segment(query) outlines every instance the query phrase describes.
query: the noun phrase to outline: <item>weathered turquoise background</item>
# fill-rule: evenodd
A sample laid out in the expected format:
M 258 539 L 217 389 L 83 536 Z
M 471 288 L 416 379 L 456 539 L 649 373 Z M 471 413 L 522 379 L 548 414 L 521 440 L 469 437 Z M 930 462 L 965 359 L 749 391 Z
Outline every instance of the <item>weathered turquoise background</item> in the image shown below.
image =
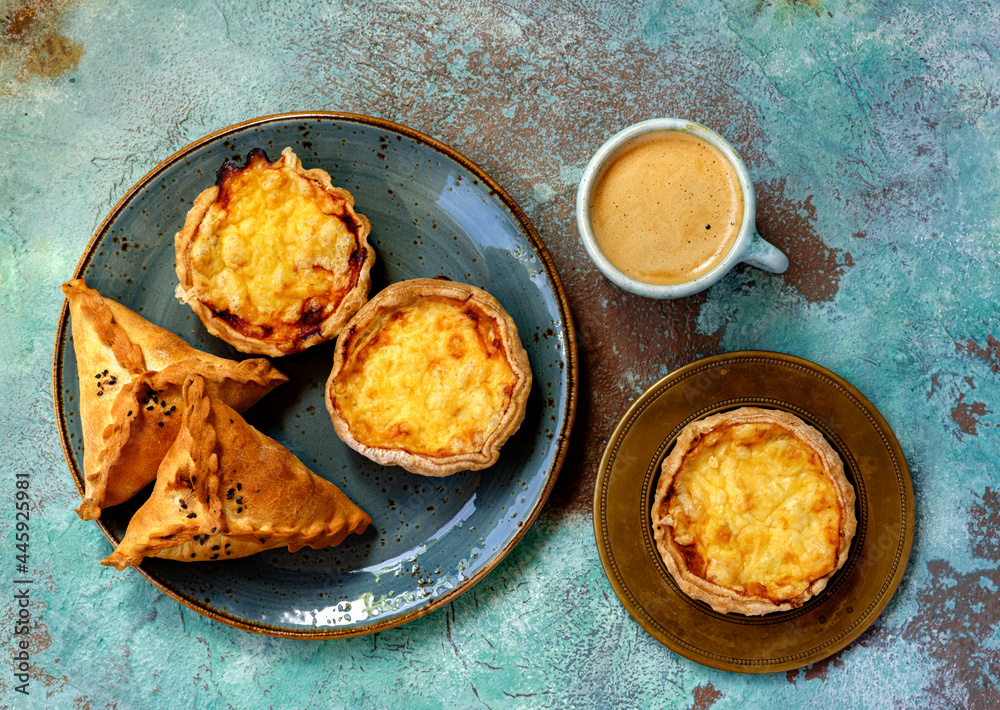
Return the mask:
M 495 0 L 307 2 L 132 2 L 105 0 L 0 1 L 0 300 L 2 463 L 0 486 L 0 706 L 41 708 L 320 707 L 493 708 L 1000 707 L 1000 477 L 997 473 L 1000 376 L 1000 10 L 989 2 L 754 0 L 662 2 L 499 2 Z M 373 114 L 408 125 L 455 146 L 498 180 L 531 217 L 556 260 L 577 318 L 584 371 L 572 452 L 541 519 L 500 567 L 454 604 L 404 627 L 367 637 L 327 642 L 286 641 L 242 633 L 186 610 L 133 573 L 98 566 L 110 547 L 98 530 L 72 513 L 77 495 L 60 452 L 51 402 L 50 364 L 63 283 L 103 217 L 131 185 L 169 154 L 209 132 L 254 116 L 306 108 Z M 701 355 L 746 348 L 779 350 L 811 359 L 855 383 L 888 418 L 909 460 L 917 497 L 917 536 L 907 577 L 883 617 L 856 642 L 826 661 L 788 674 L 745 676 L 710 670 L 678 657 L 648 637 L 622 609 L 600 569 L 590 521 L 593 483 L 603 444 L 628 404 L 660 375 Z M 781 277 L 741 268 L 707 293 L 674 303 L 651 302 L 615 291 L 586 259 L 572 220 L 575 182 L 601 141 L 631 122 L 659 115 L 687 116 L 719 129 L 745 155 L 758 187 L 760 232 L 788 253 L 794 265 Z M 12 627 L 15 611 L 14 472 L 31 472 L 33 620 L 30 697 L 14 693 Z

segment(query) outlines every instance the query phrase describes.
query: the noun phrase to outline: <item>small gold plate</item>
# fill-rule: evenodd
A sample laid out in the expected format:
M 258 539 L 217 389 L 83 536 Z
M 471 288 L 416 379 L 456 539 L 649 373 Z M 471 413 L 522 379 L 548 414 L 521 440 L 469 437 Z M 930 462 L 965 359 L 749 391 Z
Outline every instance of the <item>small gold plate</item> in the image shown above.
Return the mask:
M 777 352 L 743 351 L 714 356 L 685 365 L 654 384 L 633 403 L 612 434 L 601 461 L 595 490 L 594 523 L 596 540 L 604 571 L 624 607 L 649 634 L 678 654 L 711 668 L 746 673 L 786 672 L 821 660 L 847 646 L 869 627 L 887 605 L 903 577 L 912 547 L 914 528 L 914 505 L 912 484 L 904 455 L 886 420 L 858 390 L 839 376 L 807 360 Z M 843 459 L 847 476 L 856 490 L 858 527 L 848 560 L 823 592 L 798 609 L 756 617 L 720 613 L 680 592 L 661 559 L 653 540 L 650 513 L 660 466 L 682 428 L 692 421 L 744 405 L 789 411 L 819 430 Z

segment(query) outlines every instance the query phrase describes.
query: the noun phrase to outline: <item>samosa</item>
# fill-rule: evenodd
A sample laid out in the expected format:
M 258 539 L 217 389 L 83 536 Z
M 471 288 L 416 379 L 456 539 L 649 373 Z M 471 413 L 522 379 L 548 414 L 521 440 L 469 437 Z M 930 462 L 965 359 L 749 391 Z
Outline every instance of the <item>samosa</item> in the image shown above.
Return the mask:
M 313 473 L 286 448 L 255 429 L 230 407 L 209 393 L 204 378 L 194 375 L 183 382 L 180 431 L 160 465 L 152 495 L 135 513 L 118 548 L 101 564 L 122 568 L 139 565 L 146 556 L 185 561 L 224 560 L 246 556 L 271 548 L 286 547 L 293 552 L 303 547 L 321 548 L 340 544 L 350 533 L 363 533 L 373 520 L 333 484 Z
M 84 498 L 76 512 L 85 520 L 100 518 L 101 509 L 126 501 L 154 480 L 157 469 L 179 428 L 180 387 L 190 373 L 204 377 L 208 391 L 242 412 L 288 378 L 262 357 L 238 362 L 199 351 L 177 335 L 154 324 L 76 279 L 62 285 L 69 304 L 79 381 L 79 397 L 84 446 Z

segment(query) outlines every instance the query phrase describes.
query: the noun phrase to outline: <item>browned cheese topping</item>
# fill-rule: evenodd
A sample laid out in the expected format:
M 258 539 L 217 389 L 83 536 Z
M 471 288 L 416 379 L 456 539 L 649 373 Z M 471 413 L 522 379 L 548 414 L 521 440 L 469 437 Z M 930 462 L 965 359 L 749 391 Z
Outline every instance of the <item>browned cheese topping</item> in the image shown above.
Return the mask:
M 219 195 L 200 224 L 190 254 L 194 287 L 201 300 L 236 330 L 255 338 L 266 338 L 276 331 L 290 331 L 300 338 L 309 336 L 308 327 L 332 313 L 357 281 L 360 257 L 356 223 L 347 210 L 345 199 L 331 194 L 315 181 L 287 167 L 280 161 L 270 164 L 261 152 L 254 152 L 244 169 L 230 165 L 220 170 Z
M 835 490 L 816 453 L 784 428 L 768 423 L 749 423 L 722 427 L 703 436 L 686 457 L 673 482 L 664 517 L 694 574 L 736 592 L 765 597 L 776 601 L 791 599 L 802 592 L 813 582 L 836 569 L 842 513 Z
M 446 456 L 478 451 L 509 405 L 516 380 L 492 318 L 478 308 L 454 299 L 432 296 L 387 314 L 377 324 L 351 336 L 356 339 L 347 363 L 333 385 L 339 413 L 349 423 L 351 431 L 362 444 L 388 448 L 400 448 L 423 455 Z

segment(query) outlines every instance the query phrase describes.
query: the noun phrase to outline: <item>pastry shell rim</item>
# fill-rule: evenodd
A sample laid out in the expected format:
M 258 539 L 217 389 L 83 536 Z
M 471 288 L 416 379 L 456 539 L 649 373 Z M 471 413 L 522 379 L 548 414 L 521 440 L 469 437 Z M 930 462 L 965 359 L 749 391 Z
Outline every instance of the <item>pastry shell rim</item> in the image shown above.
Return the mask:
M 668 571 L 680 590 L 692 598 L 706 603 L 717 612 L 756 616 L 797 609 L 824 590 L 830 580 L 846 563 L 857 527 L 854 488 L 847 478 L 842 459 L 818 430 L 792 413 L 781 410 L 747 406 L 712 415 L 691 422 L 682 429 L 671 452 L 663 461 L 650 513 L 653 535 L 658 552 Z M 826 476 L 833 486 L 842 513 L 841 517 L 836 561 L 833 569 L 827 574 L 813 581 L 802 593 L 779 603 L 766 597 L 739 593 L 732 589 L 712 582 L 690 571 L 683 554 L 669 533 L 670 527 L 657 516 L 657 511 L 669 496 L 673 481 L 686 455 L 703 435 L 720 426 L 744 423 L 770 423 L 784 428 L 820 456 Z
M 486 469 L 497 462 L 502 446 L 520 427 L 525 417 L 532 381 L 532 374 L 527 354 L 520 340 L 516 324 L 496 298 L 478 287 L 444 278 L 418 278 L 394 283 L 382 290 L 366 303 L 343 329 L 337 340 L 333 365 L 325 387 L 324 399 L 336 433 L 351 448 L 371 460 L 386 466 L 397 465 L 412 473 L 433 477 L 444 477 L 461 471 Z M 333 391 L 336 378 L 343 368 L 355 333 L 363 330 L 385 311 L 397 308 L 417 299 L 430 296 L 440 296 L 476 305 L 491 317 L 496 325 L 507 360 L 517 378 L 511 397 L 496 427 L 489 433 L 478 451 L 439 457 L 411 452 L 405 449 L 368 445 L 357 440 L 337 408 Z
M 278 339 L 274 341 L 251 337 L 232 327 L 211 308 L 202 301 L 193 282 L 194 269 L 190 263 L 190 252 L 195 242 L 199 228 L 219 195 L 219 185 L 215 184 L 201 192 L 186 215 L 184 225 L 175 235 L 175 268 L 178 279 L 174 294 L 178 300 L 189 305 L 209 332 L 225 341 L 242 353 L 280 357 L 301 352 L 309 348 L 335 338 L 346 324 L 366 301 L 371 285 L 370 272 L 375 260 L 375 251 L 367 240 L 371 233 L 371 223 L 367 217 L 355 211 L 355 198 L 348 190 L 333 185 L 331 175 L 321 168 L 304 169 L 301 160 L 290 147 L 286 147 L 276 161 L 268 161 L 269 165 L 290 168 L 300 176 L 317 183 L 327 192 L 335 197 L 344 199 L 347 212 L 357 223 L 356 248 L 365 251 L 365 258 L 358 269 L 357 279 L 354 284 L 344 295 L 336 309 L 320 321 L 317 332 L 304 339 Z

